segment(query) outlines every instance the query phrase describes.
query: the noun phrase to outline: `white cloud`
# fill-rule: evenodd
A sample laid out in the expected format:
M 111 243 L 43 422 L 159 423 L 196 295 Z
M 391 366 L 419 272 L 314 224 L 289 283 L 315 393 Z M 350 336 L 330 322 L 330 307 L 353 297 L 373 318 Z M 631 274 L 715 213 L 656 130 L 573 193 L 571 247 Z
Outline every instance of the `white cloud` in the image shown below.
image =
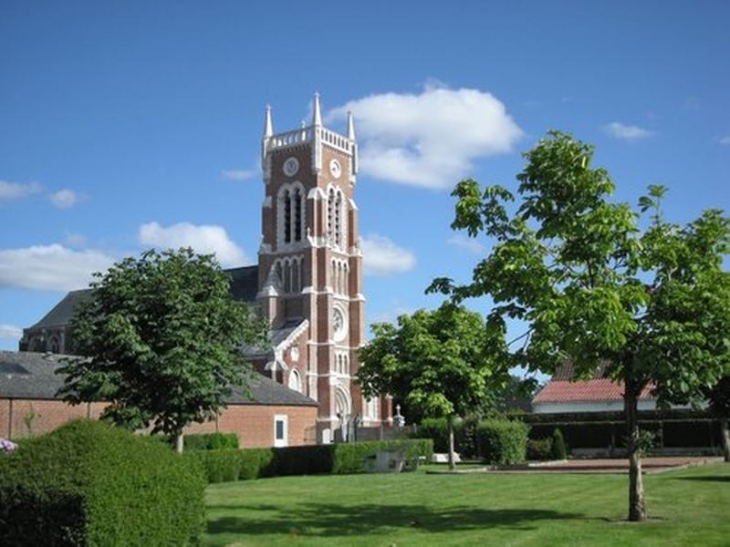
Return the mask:
M 62 291 L 85 288 L 92 279 L 92 273 L 106 270 L 113 262 L 113 258 L 101 252 L 92 250 L 76 251 L 57 244 L 45 246 L 35 246 L 19 249 L 0 250 L 0 288 L 7 287 Z
M 334 109 L 325 117 L 328 121 L 345 119 L 349 110 L 355 118 L 362 172 L 375 178 L 415 186 L 435 188 L 451 187 L 471 171 L 473 160 L 484 156 L 510 152 L 516 141 L 524 134 L 507 112 L 504 104 L 489 93 L 474 89 L 462 89 L 454 90 L 435 85 L 431 81 L 420 95 L 386 93 L 355 100 Z
M 464 249 L 471 254 L 480 255 L 485 253 L 485 246 L 475 239 L 467 237 L 461 234 L 457 234 L 448 239 L 447 242 L 451 245 Z
M 415 266 L 416 260 L 414 255 L 409 251 L 398 246 L 386 237 L 373 234 L 372 235 L 361 238 L 361 247 L 363 255 L 363 261 L 364 273 L 370 275 L 385 275 L 393 273 L 399 273 L 411 270 Z
M 242 170 L 225 170 L 220 173 L 224 179 L 235 181 L 239 181 L 248 180 L 255 177 L 257 175 L 257 171 L 253 169 L 247 170 L 240 169 Z
M 636 126 L 628 125 L 618 122 L 612 122 L 604 127 L 604 130 L 610 135 L 617 139 L 629 141 L 634 141 L 650 137 L 654 134 L 652 131 Z
M 23 198 L 38 193 L 42 191 L 42 187 L 38 182 L 23 183 L 19 183 L 0 180 L 0 202 Z
M 62 189 L 62 190 L 49 194 L 49 198 L 54 205 L 59 208 L 71 208 L 78 202 L 79 198 L 77 194 L 73 190 L 67 189 Z
M 22 336 L 22 328 L 12 325 L 4 324 L 0 324 L 0 340 L 19 340 Z
M 725 145 L 730 145 L 730 135 L 727 136 L 723 137 L 719 140 L 719 142 L 720 144 Z
M 243 251 L 231 240 L 223 227 L 212 225 L 195 225 L 188 223 L 178 223 L 165 228 L 156 222 L 145 223 L 140 227 L 138 239 L 141 244 L 165 249 L 172 248 L 191 247 L 195 252 L 203 254 L 215 254 L 222 266 L 239 266 L 249 263 Z

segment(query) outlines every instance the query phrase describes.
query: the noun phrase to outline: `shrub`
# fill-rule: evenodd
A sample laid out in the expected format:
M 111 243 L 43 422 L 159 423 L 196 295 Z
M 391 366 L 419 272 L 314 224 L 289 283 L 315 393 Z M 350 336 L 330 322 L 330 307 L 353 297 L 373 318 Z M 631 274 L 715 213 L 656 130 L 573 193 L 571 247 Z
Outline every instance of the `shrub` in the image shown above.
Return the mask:
M 190 434 L 184 436 L 184 450 L 211 450 L 231 448 L 239 449 L 239 439 L 237 434 L 233 433 L 211 433 L 207 434 Z
M 262 476 L 263 470 L 268 467 L 273 459 L 273 449 L 267 448 L 260 448 L 256 449 L 245 449 L 239 451 L 239 460 L 240 466 L 238 480 L 248 480 L 258 478 Z
M 527 444 L 527 459 L 535 461 L 545 461 L 553 458 L 553 448 L 554 440 L 548 437 L 549 438 L 535 439 L 528 439 Z
M 481 455 L 487 463 L 502 465 L 510 465 L 524 462 L 526 458 L 526 451 L 529 426 L 519 421 L 497 420 L 488 420 L 480 423 L 477 429 Z
M 228 482 L 238 480 L 241 466 L 241 458 L 239 449 L 217 449 L 215 450 L 193 450 L 186 456 L 198 461 L 204 470 L 208 483 Z
M 189 458 L 182 458 L 157 441 L 96 421 L 78 420 L 66 424 L 52 433 L 26 441 L 11 455 L 0 460 L 0 545 L 185 545 L 198 544 L 205 524 L 204 505 L 205 482 L 201 469 Z
M 266 476 L 278 476 L 309 475 L 331 473 L 333 466 L 333 449 L 335 445 L 311 445 L 307 446 L 301 446 L 274 448 L 272 460 L 265 470 Z
M 559 428 L 555 428 L 553 432 L 552 439 L 552 457 L 557 460 L 564 460 L 568 458 L 568 453 L 566 445 L 561 431 Z

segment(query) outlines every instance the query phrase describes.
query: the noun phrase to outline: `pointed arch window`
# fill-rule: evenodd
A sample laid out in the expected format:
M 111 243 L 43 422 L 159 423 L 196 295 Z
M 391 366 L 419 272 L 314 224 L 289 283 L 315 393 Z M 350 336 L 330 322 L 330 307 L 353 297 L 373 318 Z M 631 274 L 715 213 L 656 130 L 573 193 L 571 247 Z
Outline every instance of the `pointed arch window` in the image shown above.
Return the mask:
M 294 207 L 294 240 L 298 242 L 302 240 L 302 236 L 303 220 L 302 216 L 303 204 L 302 202 L 303 198 L 301 190 L 302 189 L 296 188 L 293 195 Z
M 331 245 L 337 248 L 343 248 L 345 239 L 344 233 L 345 231 L 344 212 L 344 198 L 342 190 L 338 188 L 330 187 L 328 194 L 328 206 L 327 215 L 328 225 L 327 234 Z
M 280 244 L 288 245 L 302 241 L 306 223 L 304 190 L 300 182 L 282 185 L 279 191 L 277 200 L 278 206 L 278 240 Z
M 286 190 L 283 195 L 284 215 L 284 243 L 291 243 L 291 225 L 292 207 L 290 191 Z

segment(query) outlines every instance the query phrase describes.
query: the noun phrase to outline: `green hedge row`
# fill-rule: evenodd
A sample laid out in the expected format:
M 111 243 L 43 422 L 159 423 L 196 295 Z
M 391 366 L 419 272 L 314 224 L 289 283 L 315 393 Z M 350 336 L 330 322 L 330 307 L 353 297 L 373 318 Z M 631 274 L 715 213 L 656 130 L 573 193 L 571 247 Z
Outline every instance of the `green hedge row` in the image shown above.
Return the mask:
M 185 457 L 196 461 L 203 467 L 208 483 L 214 483 L 253 479 L 263 476 L 263 470 L 269 466 L 273 457 L 273 449 L 238 449 L 225 448 L 217 449 L 194 451 L 185 454 Z
M 625 448 L 626 426 L 623 420 L 618 421 L 554 422 L 532 424 L 530 432 L 530 439 L 538 439 L 550 437 L 555 429 L 559 428 L 564 434 L 566 443 L 572 448 Z M 708 448 L 721 446 L 719 422 L 708 419 L 696 419 L 694 420 L 668 420 L 658 421 L 640 420 L 639 425 L 642 430 L 652 432 L 655 438 L 655 448 L 670 448 L 699 447 Z
M 403 451 L 408 459 L 415 459 L 421 457 L 429 460 L 433 452 L 433 442 L 429 438 L 408 440 L 361 442 L 264 449 L 226 449 L 194 451 L 185 456 L 196 461 L 204 468 L 209 483 L 251 479 L 264 477 L 322 474 L 342 474 L 363 472 L 362 461 L 378 451 Z
M 529 426 L 521 421 L 497 420 L 486 420 L 477 425 L 477 441 L 479 445 L 479 451 L 483 460 L 490 464 L 503 465 L 513 465 L 526 461 Z
M 0 545 L 83 545 L 90 546 L 123 545 L 198 545 L 205 525 L 204 500 L 205 481 L 201 468 L 189 459 L 180 457 L 163 444 L 149 437 L 137 436 L 99 421 L 77 420 L 68 423 L 49 434 L 25 441 L 14 453 L 0 458 Z
M 519 414 L 519 419 L 531 425 L 539 424 L 597 422 L 621 422 L 625 419 L 623 411 L 615 411 L 611 412 L 584 412 L 560 413 Z M 674 420 L 688 421 L 713 419 L 708 410 L 696 410 L 689 408 L 684 409 L 643 410 L 639 411 L 639 420 L 644 421 L 657 421 Z
M 186 434 L 183 439 L 184 441 L 184 450 L 208 450 L 232 448 L 239 449 L 239 438 L 237 434 L 233 433 L 210 433 L 208 434 Z

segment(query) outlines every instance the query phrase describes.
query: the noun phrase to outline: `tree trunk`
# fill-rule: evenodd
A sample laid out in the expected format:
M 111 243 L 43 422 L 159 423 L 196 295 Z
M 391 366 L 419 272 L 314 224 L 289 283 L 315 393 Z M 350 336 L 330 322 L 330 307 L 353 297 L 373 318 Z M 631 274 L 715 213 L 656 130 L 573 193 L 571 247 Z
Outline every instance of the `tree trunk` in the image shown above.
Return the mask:
M 638 522 L 646 520 L 646 512 L 641 464 L 641 457 L 640 434 L 638 420 L 638 396 L 640 392 L 640 388 L 627 382 L 625 386 L 624 402 L 627 431 L 627 447 L 629 462 L 629 509 L 628 520 Z
M 454 441 L 454 437 L 453 416 L 448 416 L 448 439 L 449 447 L 448 458 L 448 462 L 449 470 L 455 470 L 455 456 Z
M 728 418 L 721 418 L 720 422 L 722 443 L 723 447 L 724 461 L 730 463 L 730 431 L 728 427 Z
M 184 438 L 183 433 L 184 432 L 180 431 L 175 435 L 175 441 L 176 451 L 179 455 L 183 453 L 184 445 Z

